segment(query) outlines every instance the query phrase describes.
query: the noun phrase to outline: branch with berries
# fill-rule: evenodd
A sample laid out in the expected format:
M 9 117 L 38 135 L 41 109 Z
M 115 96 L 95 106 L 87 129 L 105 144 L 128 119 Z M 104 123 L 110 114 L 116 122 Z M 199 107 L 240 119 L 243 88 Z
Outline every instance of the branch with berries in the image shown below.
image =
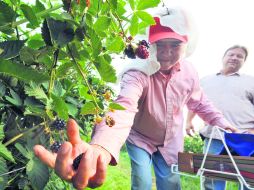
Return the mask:
M 124 53 L 128 58 L 132 59 L 136 59 L 136 57 L 140 58 L 141 59 L 147 59 L 149 57 L 149 53 L 148 48 L 149 50 L 149 45 L 147 41 L 146 40 L 142 40 L 137 43 L 133 43 L 133 42 L 128 43 L 124 51 Z

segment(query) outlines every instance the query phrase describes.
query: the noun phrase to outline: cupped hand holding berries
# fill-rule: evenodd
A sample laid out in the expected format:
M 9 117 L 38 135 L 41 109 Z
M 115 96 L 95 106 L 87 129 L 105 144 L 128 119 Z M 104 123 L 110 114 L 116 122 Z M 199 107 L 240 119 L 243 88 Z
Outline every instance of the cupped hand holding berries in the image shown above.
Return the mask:
M 56 174 L 63 179 L 69 182 L 72 182 L 74 187 L 78 189 L 83 189 L 86 187 L 90 187 L 92 188 L 100 186 L 105 180 L 107 167 L 111 159 L 110 153 L 98 145 L 90 145 L 85 142 L 81 140 L 77 123 L 72 119 L 70 119 L 67 124 L 67 134 L 69 141 L 62 144 L 60 148 L 57 153 L 53 153 L 49 151 L 39 144 L 34 147 L 34 152 L 37 157 L 44 163 L 50 167 L 54 169 Z M 74 169 L 73 163 L 76 157 L 77 157 L 83 153 L 77 170 Z

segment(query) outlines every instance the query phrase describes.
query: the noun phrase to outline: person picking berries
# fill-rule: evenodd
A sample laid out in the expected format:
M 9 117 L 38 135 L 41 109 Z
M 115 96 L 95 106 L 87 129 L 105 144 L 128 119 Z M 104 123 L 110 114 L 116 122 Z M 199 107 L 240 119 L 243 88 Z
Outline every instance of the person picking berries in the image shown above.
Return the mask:
M 35 155 L 43 162 L 55 170 L 56 174 L 64 180 L 71 182 L 75 188 L 80 190 L 86 187 L 90 187 L 94 188 L 102 185 L 105 180 L 107 168 L 108 164 L 115 165 L 118 163 L 120 150 L 125 142 L 131 162 L 131 186 L 132 190 L 150 190 L 152 187 L 152 178 L 151 167 L 153 166 L 156 179 L 156 185 L 158 190 L 181 190 L 180 179 L 178 175 L 171 172 L 171 164 L 177 164 L 178 158 L 178 152 L 183 151 L 184 136 L 183 131 L 183 107 L 186 105 L 191 110 L 196 113 L 206 122 L 213 126 L 215 125 L 236 132 L 236 128 L 232 127 L 219 111 L 208 100 L 200 87 L 198 75 L 193 66 L 186 58 L 192 52 L 194 44 L 190 26 L 189 18 L 182 9 L 170 9 L 166 7 L 162 7 L 154 16 L 155 24 L 150 26 L 148 30 L 148 40 L 150 44 L 149 51 L 149 56 L 140 63 L 137 57 L 136 65 L 130 67 L 123 72 L 121 76 L 121 90 L 115 102 L 126 108 L 125 110 L 117 110 L 107 113 L 102 122 L 94 127 L 92 139 L 89 144 L 81 140 L 79 136 L 78 127 L 74 120 L 69 120 L 67 126 L 68 142 L 64 142 L 57 153 L 52 153 L 47 150 L 41 145 L 36 145 L 34 148 Z M 106 125 L 106 121 L 107 116 L 114 119 L 114 126 L 110 127 Z

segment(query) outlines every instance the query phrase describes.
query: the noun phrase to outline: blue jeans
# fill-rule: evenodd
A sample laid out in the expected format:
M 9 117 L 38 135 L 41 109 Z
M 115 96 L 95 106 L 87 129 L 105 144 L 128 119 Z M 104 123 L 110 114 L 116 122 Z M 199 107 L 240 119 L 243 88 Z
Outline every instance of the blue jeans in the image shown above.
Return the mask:
M 222 180 L 213 179 L 209 178 L 205 178 L 204 185 L 205 190 L 225 190 L 226 185 L 226 181 Z M 208 153 L 211 154 L 218 155 L 220 153 L 224 146 L 221 140 L 213 139 L 212 139 Z M 209 139 L 207 138 L 205 138 L 204 144 L 204 148 L 203 152 L 205 153 L 205 151 L 207 148 L 208 143 Z M 244 190 L 248 190 L 248 188 L 244 187 Z M 240 186 L 239 189 L 240 190 Z
M 131 189 L 134 190 L 151 190 L 152 188 L 152 177 L 151 166 L 153 163 L 153 166 L 156 178 L 156 184 L 157 190 L 181 190 L 180 177 L 179 175 L 171 173 L 171 166 L 168 166 L 164 159 L 159 151 L 156 152 L 151 155 L 143 149 L 136 146 L 128 142 L 126 142 L 126 144 L 127 150 L 131 160 Z

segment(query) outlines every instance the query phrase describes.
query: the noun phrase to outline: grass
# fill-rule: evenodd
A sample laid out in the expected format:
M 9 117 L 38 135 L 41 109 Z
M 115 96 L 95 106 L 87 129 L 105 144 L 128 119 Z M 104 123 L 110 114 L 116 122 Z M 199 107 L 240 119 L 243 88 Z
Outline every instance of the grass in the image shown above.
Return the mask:
M 131 189 L 131 184 L 130 186 L 131 178 L 131 173 L 130 162 L 127 151 L 122 151 L 120 155 L 120 161 L 118 165 L 116 166 L 109 166 L 107 176 L 107 178 L 105 182 L 98 190 L 127 190 Z M 181 180 L 182 190 L 191 190 L 195 189 L 196 190 L 200 189 L 200 184 L 199 177 L 195 178 L 185 176 L 181 176 Z M 227 190 L 237 190 L 238 188 L 237 183 L 233 182 L 228 182 L 227 185 Z M 156 190 L 155 179 L 153 174 L 153 185 L 152 190 Z

